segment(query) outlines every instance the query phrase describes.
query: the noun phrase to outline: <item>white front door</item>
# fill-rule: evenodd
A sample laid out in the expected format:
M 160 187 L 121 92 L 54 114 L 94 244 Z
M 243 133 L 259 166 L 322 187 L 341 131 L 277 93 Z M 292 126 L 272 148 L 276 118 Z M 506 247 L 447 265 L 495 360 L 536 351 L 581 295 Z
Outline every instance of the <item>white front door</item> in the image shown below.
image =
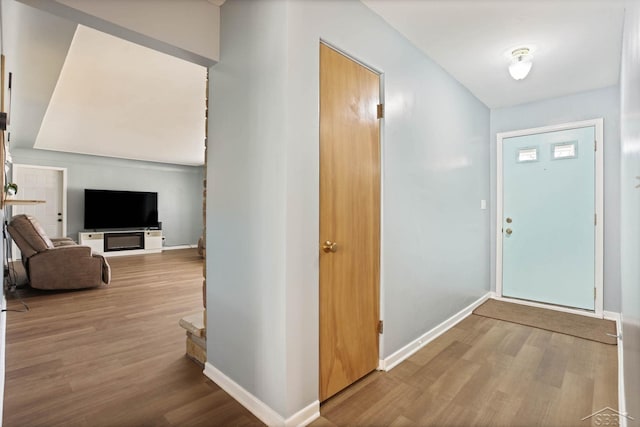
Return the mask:
M 501 134 L 499 140 L 501 155 L 501 214 L 499 227 L 502 253 L 501 296 L 592 311 L 596 311 L 596 298 L 601 266 L 598 233 L 597 214 L 599 209 L 597 201 L 596 146 L 597 122 L 575 127 L 534 131 L 522 134 Z
M 26 205 L 12 205 L 12 215 L 23 214 L 29 214 L 36 218 L 49 237 L 61 237 L 66 236 L 66 169 L 17 164 L 13 164 L 13 180 L 18 186 L 18 193 L 15 199 L 24 200 L 44 200 L 46 203 Z M 19 253 L 14 246 L 13 258 L 19 258 Z

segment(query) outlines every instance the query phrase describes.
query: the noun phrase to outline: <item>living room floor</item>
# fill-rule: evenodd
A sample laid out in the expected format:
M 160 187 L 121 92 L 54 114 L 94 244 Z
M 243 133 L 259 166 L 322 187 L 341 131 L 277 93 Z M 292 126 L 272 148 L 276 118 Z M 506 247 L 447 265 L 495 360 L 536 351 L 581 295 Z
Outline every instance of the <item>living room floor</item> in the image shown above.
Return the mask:
M 262 425 L 259 420 L 202 374 L 202 367 L 185 357 L 185 331 L 178 324 L 179 318 L 202 309 L 202 260 L 194 249 L 167 251 L 157 254 L 108 258 L 112 268 L 112 282 L 108 287 L 79 291 L 45 292 L 27 288 L 16 291 L 31 308 L 27 313 L 9 312 L 7 319 L 4 418 L 4 426 L 83 426 Z M 8 294 L 8 308 L 19 310 L 23 307 L 18 300 Z
M 177 325 L 180 318 L 202 309 L 202 261 L 194 250 L 177 250 L 156 254 L 110 258 L 113 280 L 109 287 L 84 291 L 48 292 L 23 289 L 17 292 L 32 309 L 25 313 L 9 312 L 7 323 L 6 376 L 3 426 L 190 426 L 263 425 L 260 421 L 202 374 L 202 368 L 185 357 L 185 331 Z M 374 372 L 324 403 L 314 426 L 340 426 L 345 425 L 468 426 L 590 425 L 592 420 L 581 419 L 604 408 L 617 408 L 617 347 L 515 324 L 471 315 L 388 373 Z M 8 297 L 9 309 L 21 309 L 20 301 Z

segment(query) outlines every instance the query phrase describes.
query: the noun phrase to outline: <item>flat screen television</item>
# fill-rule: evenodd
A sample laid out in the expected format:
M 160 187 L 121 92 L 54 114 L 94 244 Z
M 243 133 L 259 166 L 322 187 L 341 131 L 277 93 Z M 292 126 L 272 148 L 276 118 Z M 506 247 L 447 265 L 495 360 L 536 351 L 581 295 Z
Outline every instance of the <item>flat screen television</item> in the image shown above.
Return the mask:
M 84 226 L 85 230 L 114 229 L 153 228 L 158 227 L 158 211 L 157 202 L 158 198 L 156 192 L 120 191 L 107 190 L 85 189 L 84 196 Z

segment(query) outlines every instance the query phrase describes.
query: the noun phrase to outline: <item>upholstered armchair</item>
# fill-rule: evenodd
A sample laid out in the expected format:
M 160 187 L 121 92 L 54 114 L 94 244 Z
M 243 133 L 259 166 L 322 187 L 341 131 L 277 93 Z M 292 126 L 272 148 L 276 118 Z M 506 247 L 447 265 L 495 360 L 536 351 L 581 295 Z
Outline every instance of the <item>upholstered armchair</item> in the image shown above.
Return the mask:
M 50 239 L 35 218 L 29 215 L 15 215 L 8 226 L 8 232 L 22 253 L 22 259 L 31 287 L 38 289 L 50 290 L 55 289 L 78 289 L 96 287 L 109 284 L 111 276 L 110 267 L 106 259 L 101 255 L 93 253 L 90 247 L 77 245 L 74 241 L 68 238 L 58 238 Z

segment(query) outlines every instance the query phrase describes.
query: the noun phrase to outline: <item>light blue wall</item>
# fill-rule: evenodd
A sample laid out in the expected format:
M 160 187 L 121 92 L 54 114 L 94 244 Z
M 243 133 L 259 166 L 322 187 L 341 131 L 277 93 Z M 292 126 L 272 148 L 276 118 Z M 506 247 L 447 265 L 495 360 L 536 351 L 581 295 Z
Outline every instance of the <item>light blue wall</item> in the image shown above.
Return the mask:
M 286 417 L 318 399 L 318 225 L 319 43 L 322 38 L 384 73 L 386 112 L 383 135 L 382 315 L 385 321 L 381 358 L 391 354 L 489 291 L 489 211 L 480 210 L 480 199 L 489 199 L 489 109 L 359 1 L 262 1 L 228 0 L 222 7 L 221 61 L 212 71 L 209 165 L 207 288 L 208 325 L 223 325 L 208 330 L 208 362 Z
M 287 356 L 285 350 L 286 295 L 285 291 L 286 187 L 286 131 L 287 105 L 285 96 L 287 71 L 287 5 L 281 1 L 242 1 L 232 0 L 224 4 L 221 10 L 221 61 L 210 72 L 210 118 L 207 175 L 207 325 L 207 336 L 207 361 L 280 413 L 285 413 L 287 404 L 285 387 Z
M 77 239 L 79 231 L 83 231 L 84 211 L 84 188 L 158 192 L 158 201 L 159 219 L 163 224 L 163 232 L 166 238 L 165 246 L 195 244 L 202 233 L 202 194 L 203 168 L 119 159 L 32 149 L 12 149 L 13 164 L 27 164 L 67 168 L 67 178 L 68 182 L 67 225 L 68 236 Z
M 300 223 L 313 224 L 309 231 L 298 230 L 291 234 L 301 238 L 291 244 L 291 248 L 305 248 L 304 256 L 296 253 L 295 265 L 317 257 L 318 202 L 317 197 L 318 175 L 317 141 L 318 129 L 317 99 L 319 72 L 318 43 L 321 38 L 384 73 L 385 117 L 383 139 L 382 313 L 385 323 L 381 358 L 388 356 L 481 296 L 489 289 L 488 251 L 489 213 L 480 209 L 480 199 L 488 199 L 489 150 L 488 139 L 489 110 L 465 88 L 377 16 L 358 2 L 294 2 L 291 8 L 290 46 L 291 55 L 289 80 L 293 88 L 291 102 L 298 107 L 291 110 L 290 131 L 297 153 L 291 164 L 309 165 L 290 174 L 289 182 L 296 182 L 296 186 L 289 189 L 289 198 L 308 207 Z M 317 284 L 317 275 L 300 275 L 299 281 Z
M 505 108 L 491 110 L 491 208 L 491 279 L 492 289 L 495 290 L 496 201 L 496 134 L 500 132 L 532 128 L 604 117 L 604 203 L 604 310 L 616 312 L 620 311 L 620 192 L 619 173 L 620 151 L 620 122 L 619 89 L 617 85 L 611 87 Z
M 640 176 L 640 5 L 630 3 L 626 13 L 623 43 L 621 77 L 621 167 L 620 172 L 621 194 L 621 263 L 624 379 L 626 402 L 626 411 L 637 421 L 628 423 L 631 426 L 640 424 L 640 212 Z

